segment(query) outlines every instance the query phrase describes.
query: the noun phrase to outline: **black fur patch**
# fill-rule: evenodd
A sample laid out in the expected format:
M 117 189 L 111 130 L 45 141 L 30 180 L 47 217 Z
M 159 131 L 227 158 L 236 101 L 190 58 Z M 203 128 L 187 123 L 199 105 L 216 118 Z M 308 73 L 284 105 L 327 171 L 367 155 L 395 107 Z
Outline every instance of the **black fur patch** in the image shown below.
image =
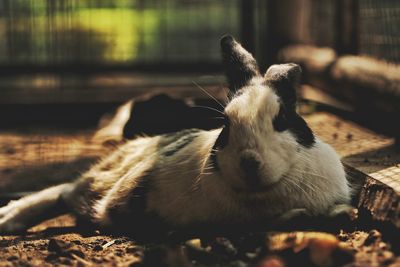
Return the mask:
M 289 109 L 289 110 L 283 105 L 281 105 L 278 115 L 274 118 L 273 122 L 273 126 L 276 132 L 280 132 L 288 130 L 294 135 L 298 143 L 305 147 L 311 147 L 315 142 L 315 137 L 312 131 L 308 126 L 304 119 L 294 111 Z
M 266 74 L 266 85 L 270 86 L 276 93 L 280 98 L 282 102 L 288 110 L 295 110 L 296 106 L 297 99 L 297 95 L 296 89 L 299 85 L 301 77 L 301 69 L 297 64 L 287 63 L 289 64 L 274 65 L 269 68 Z
M 271 66 L 267 72 L 266 76 L 265 85 L 273 89 L 280 99 L 281 103 L 279 112 L 273 121 L 273 126 L 276 132 L 281 132 L 288 130 L 293 133 L 298 143 L 305 147 L 311 147 L 315 142 L 315 138 L 313 133 L 304 120 L 296 111 L 297 95 L 296 89 L 299 84 L 301 76 L 301 69 L 298 65 L 289 63 L 290 64 L 275 65 Z
M 174 133 L 163 135 L 163 139 L 160 143 L 159 146 L 161 149 L 161 154 L 168 157 L 174 155 L 174 154 L 182 149 L 193 141 L 198 135 L 201 130 L 195 129 L 187 129 L 189 130 L 185 130 L 175 133 Z
M 221 47 L 224 66 L 226 71 L 226 75 L 228 80 L 229 88 L 231 92 L 235 92 L 247 84 L 252 78 L 260 75 L 259 73 L 258 66 L 256 61 L 250 53 L 243 49 L 240 44 L 235 41 L 233 37 L 229 35 L 226 35 L 221 38 Z
M 116 205 L 112 207 L 109 207 L 108 211 L 109 215 L 113 222 L 110 228 L 105 229 L 107 232 L 124 233 L 129 235 L 138 230 L 143 228 L 146 224 L 145 223 L 145 219 L 146 201 L 148 192 L 150 187 L 151 179 L 151 175 L 147 174 L 142 177 L 141 176 L 137 182 L 137 185 L 133 188 L 129 194 L 129 199 L 126 200 L 126 205 L 122 206 L 120 205 Z
M 220 120 L 215 120 L 216 112 L 211 109 L 195 107 L 199 105 L 211 107 L 218 110 L 223 111 L 219 105 L 209 100 L 200 100 L 196 99 L 194 102 L 194 106 L 190 105 L 184 101 L 172 98 L 164 94 L 158 94 L 146 100 L 135 99 L 134 104 L 129 119 L 126 123 L 123 130 L 123 138 L 131 139 L 144 134 L 148 136 L 152 136 L 170 133 L 175 133 L 187 129 L 195 128 L 208 130 L 217 128 L 221 126 Z
M 152 240 L 157 240 L 164 237 L 164 239 L 169 228 L 162 218 L 146 211 L 147 205 L 147 197 L 153 187 L 152 182 L 154 175 L 151 173 L 157 171 L 153 169 L 147 172 L 147 174 L 140 178 L 136 187 L 131 190 L 126 206 L 122 207 L 118 206 L 109 210 L 109 214 L 113 221 L 112 227 L 104 229 L 107 233 L 114 234 L 132 236 L 137 240 L 143 241 Z

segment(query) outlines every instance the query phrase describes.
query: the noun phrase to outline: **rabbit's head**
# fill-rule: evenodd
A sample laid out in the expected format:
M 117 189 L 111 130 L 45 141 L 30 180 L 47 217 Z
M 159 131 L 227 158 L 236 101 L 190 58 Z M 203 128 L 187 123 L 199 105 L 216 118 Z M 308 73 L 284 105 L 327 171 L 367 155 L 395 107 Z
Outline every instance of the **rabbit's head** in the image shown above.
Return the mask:
M 231 96 L 231 100 L 224 110 L 225 118 L 225 125 L 214 145 L 212 161 L 215 168 L 225 177 L 229 177 L 229 183 L 236 191 L 262 193 L 280 181 L 290 170 L 293 165 L 298 162 L 300 151 L 310 149 L 315 143 L 314 135 L 303 119 L 296 113 L 296 88 L 299 84 L 301 76 L 301 68 L 295 64 L 272 65 L 263 76 L 260 72 L 255 58 L 230 36 L 226 35 L 221 40 L 222 54 Z

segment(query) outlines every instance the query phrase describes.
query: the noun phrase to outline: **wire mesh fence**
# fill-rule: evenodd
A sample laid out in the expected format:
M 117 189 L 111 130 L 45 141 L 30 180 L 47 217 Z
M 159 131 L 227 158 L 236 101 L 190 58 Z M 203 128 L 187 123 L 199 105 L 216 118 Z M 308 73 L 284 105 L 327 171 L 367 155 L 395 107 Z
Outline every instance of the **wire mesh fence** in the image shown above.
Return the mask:
M 356 17 L 355 31 L 357 35 L 355 39 L 358 43 L 356 46 L 359 53 L 371 56 L 393 62 L 400 62 L 400 28 L 397 26 L 400 25 L 400 2 L 396 0 L 382 0 L 378 1 L 372 0 L 357 0 L 357 6 L 356 13 L 350 15 Z M 335 48 L 342 32 L 338 28 L 338 23 L 337 19 L 342 15 L 338 9 L 340 0 L 310 0 L 306 1 L 309 6 L 305 15 L 308 19 L 308 42 L 314 45 L 321 46 L 330 46 Z M 348 25 L 343 26 L 348 27 Z
M 396 0 L 359 0 L 359 5 L 360 37 L 360 53 L 369 55 L 395 62 L 400 62 L 400 1 Z
M 215 42 L 223 33 L 228 32 L 238 34 L 240 21 L 239 14 L 239 0 L 206 1 L 190 0 L 113 0 L 96 1 L 88 0 L 0 0 L 0 64 L 58 64 L 83 62 L 88 63 L 101 63 L 110 64 L 127 63 L 191 62 L 202 61 L 217 62 L 219 58 L 219 48 Z
M 309 34 L 310 42 L 318 46 L 333 46 L 335 42 L 335 0 L 310 0 L 310 3 L 307 16 L 309 16 Z
M 0 89 L 29 88 L 88 88 L 91 81 L 84 75 L 102 73 L 109 70 L 136 70 L 144 66 L 143 70 L 149 70 L 174 72 L 206 70 L 210 73 L 220 70 L 220 54 L 218 40 L 223 34 L 228 32 L 243 40 L 245 46 L 252 42 L 252 51 L 264 68 L 275 61 L 271 60 L 284 45 L 298 42 L 337 48 L 342 33 L 340 25 L 347 25 L 343 21 L 339 24 L 340 9 L 337 4 L 347 2 L 343 0 L 223 0 L 217 1 L 207 0 L 58 0 L 0 0 Z M 400 62 L 400 5 L 399 0 L 350 0 L 357 4 L 355 32 L 358 52 L 394 62 Z M 35 75 L 41 71 L 50 75 L 45 77 L 21 77 L 27 73 Z M 278 10 L 280 6 L 284 11 L 274 18 L 274 6 Z M 341 39 L 350 40 L 347 44 L 352 42 L 353 38 Z M 354 52 L 355 48 L 344 52 Z M 243 10 L 246 5 L 248 14 Z M 281 34 L 286 30 L 289 34 Z
M 123 63 L 196 62 L 200 61 L 219 62 L 219 49 L 215 42 L 224 33 L 229 32 L 237 36 L 241 34 L 241 0 L 223 0 L 219 1 L 205 0 L 105 0 L 101 1 L 87 0 L 0 0 L 0 64 L 59 64 L 76 62 L 114 64 Z M 359 52 L 396 62 L 400 61 L 400 2 L 396 0 L 358 0 Z M 338 0 L 304 0 L 306 7 L 304 16 L 308 21 L 307 39 L 313 44 L 320 46 L 334 46 L 337 33 L 335 22 L 335 16 Z M 257 32 L 265 32 L 268 26 L 263 12 L 256 11 L 254 26 Z M 268 1 L 257 0 L 255 6 L 256 10 L 268 8 Z M 262 37 L 255 36 L 256 42 Z

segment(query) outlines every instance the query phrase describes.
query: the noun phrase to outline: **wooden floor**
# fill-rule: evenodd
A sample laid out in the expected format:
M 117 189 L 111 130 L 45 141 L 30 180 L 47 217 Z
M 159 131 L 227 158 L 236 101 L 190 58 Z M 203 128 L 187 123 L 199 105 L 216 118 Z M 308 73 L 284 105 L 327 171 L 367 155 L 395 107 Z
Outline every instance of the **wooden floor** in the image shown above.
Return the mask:
M 50 128 L 32 129 L 24 129 L 1 131 L 0 136 L 0 194 L 5 194 L 19 192 L 34 191 L 47 186 L 50 184 L 54 184 L 73 179 L 92 164 L 97 158 L 103 154 L 106 149 L 102 146 L 91 141 L 94 129 L 54 129 Z

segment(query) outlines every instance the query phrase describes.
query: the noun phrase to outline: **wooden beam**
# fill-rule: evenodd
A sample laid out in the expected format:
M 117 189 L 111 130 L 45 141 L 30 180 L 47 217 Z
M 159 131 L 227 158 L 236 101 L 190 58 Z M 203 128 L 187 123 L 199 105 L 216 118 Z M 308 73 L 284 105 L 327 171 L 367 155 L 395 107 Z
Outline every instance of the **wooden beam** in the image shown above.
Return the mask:
M 243 45 L 250 53 L 254 53 L 255 51 L 255 29 L 254 25 L 255 21 L 255 5 L 254 0 L 242 0 L 241 3 L 240 16 L 241 14 L 241 40 Z
M 358 0 L 336 0 L 335 21 L 335 47 L 338 54 L 358 54 L 359 36 L 359 11 Z
M 352 105 L 360 122 L 387 134 L 395 136 L 400 144 L 400 124 L 397 123 L 400 113 L 400 65 L 387 63 L 387 62 L 370 57 L 349 55 L 337 56 L 334 50 L 330 48 L 321 48 L 310 46 L 298 45 L 284 48 L 280 51 L 281 61 L 286 62 L 294 62 L 300 64 L 303 68 L 306 82 L 327 92 L 333 96 Z
M 267 18 L 268 19 L 266 36 L 267 34 L 268 64 L 270 65 L 278 62 L 277 54 L 279 50 L 288 45 L 300 43 L 307 43 L 309 36 L 309 17 L 307 13 L 310 7 L 310 3 L 309 0 L 270 0 L 267 7 L 268 11 Z

